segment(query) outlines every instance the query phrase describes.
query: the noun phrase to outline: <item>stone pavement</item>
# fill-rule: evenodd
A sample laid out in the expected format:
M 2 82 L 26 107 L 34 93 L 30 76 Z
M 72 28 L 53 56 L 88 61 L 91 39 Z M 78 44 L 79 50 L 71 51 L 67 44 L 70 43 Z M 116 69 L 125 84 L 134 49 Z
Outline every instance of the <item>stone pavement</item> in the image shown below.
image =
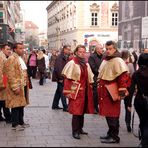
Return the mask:
M 71 115 L 67 112 L 63 112 L 63 110 L 51 110 L 51 106 L 56 87 L 56 83 L 54 83 L 47 79 L 45 86 L 39 86 L 38 81 L 32 78 L 33 88 L 30 92 L 30 105 L 25 108 L 25 121 L 29 123 L 30 127 L 25 129 L 24 131 L 18 131 L 16 132 L 11 130 L 11 125 L 4 122 L 0 122 L 0 147 L 57 147 L 137 147 L 139 143 L 138 138 L 135 138 L 132 133 L 127 133 L 125 124 L 124 119 L 124 107 L 122 101 L 122 108 L 120 120 L 120 136 L 121 140 L 119 144 L 102 144 L 99 138 L 100 136 L 106 134 L 107 130 L 107 126 L 106 121 L 103 117 L 99 117 L 99 115 L 85 115 L 84 130 L 88 132 L 88 135 L 81 135 L 81 140 L 77 140 L 72 138 L 71 131 Z M 135 127 L 138 127 L 139 120 L 136 114 L 136 119 Z M 62 106 L 61 103 L 60 101 L 60 106 Z

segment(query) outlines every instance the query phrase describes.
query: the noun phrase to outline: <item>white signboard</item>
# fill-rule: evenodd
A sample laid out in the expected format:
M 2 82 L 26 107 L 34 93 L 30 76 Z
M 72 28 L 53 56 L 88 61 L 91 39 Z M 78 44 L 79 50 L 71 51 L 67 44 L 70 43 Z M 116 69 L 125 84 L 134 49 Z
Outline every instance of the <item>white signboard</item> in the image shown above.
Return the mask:
M 148 17 L 143 17 L 142 20 L 142 36 L 141 34 L 142 38 L 148 38 Z

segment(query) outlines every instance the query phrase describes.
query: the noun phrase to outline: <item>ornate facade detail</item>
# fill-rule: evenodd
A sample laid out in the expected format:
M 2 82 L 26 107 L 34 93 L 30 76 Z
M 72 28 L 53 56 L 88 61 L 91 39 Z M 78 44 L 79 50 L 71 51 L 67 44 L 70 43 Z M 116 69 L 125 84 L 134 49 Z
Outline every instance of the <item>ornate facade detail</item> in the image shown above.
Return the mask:
M 119 7 L 117 3 L 115 2 L 112 7 L 111 10 L 112 11 L 118 11 L 119 9 Z
M 99 8 L 100 6 L 95 3 L 94 2 L 91 6 L 90 4 L 90 11 L 99 11 L 101 9 Z

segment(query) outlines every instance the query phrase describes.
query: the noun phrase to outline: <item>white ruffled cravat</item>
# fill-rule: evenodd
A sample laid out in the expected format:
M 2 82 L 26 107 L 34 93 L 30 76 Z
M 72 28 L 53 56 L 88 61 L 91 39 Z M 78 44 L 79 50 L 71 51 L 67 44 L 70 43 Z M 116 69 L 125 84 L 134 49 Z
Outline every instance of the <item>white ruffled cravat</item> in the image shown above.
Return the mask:
M 22 70 L 27 70 L 27 69 L 26 65 L 24 61 L 20 56 L 19 59 L 21 66 Z

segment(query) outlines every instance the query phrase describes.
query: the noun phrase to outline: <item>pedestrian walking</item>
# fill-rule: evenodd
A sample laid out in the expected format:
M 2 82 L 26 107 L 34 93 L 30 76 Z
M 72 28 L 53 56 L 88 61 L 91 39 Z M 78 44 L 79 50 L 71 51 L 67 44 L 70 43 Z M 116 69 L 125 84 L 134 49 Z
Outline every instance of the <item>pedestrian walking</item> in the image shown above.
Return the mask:
M 123 60 L 122 58 L 121 60 L 120 54 L 117 49 L 117 44 L 113 41 L 107 41 L 105 45 L 106 49 L 106 56 L 104 60 L 102 62 L 99 69 L 99 76 L 98 74 L 99 84 L 98 90 L 99 98 L 98 97 L 99 105 L 99 113 L 101 116 L 105 116 L 108 126 L 109 129 L 106 136 L 102 136 L 100 137 L 101 141 L 101 143 L 118 143 L 120 142 L 119 131 L 119 124 L 120 108 L 121 98 L 127 96 L 128 94 L 127 88 L 128 86 L 126 82 L 129 79 L 128 70 L 127 66 Z
M 135 72 L 137 70 L 137 66 L 138 56 L 136 52 L 136 50 L 133 50 L 132 54 L 134 58 L 134 59 L 133 63 L 134 67 Z
M 45 67 L 44 80 L 43 78 L 44 82 L 45 84 L 46 82 L 47 77 L 48 79 L 49 67 L 49 58 L 47 54 L 46 55 L 46 50 L 44 49 L 42 49 L 44 58 L 45 58 L 45 65 L 46 69 Z
M 132 96 L 133 92 L 133 87 L 135 86 L 131 85 L 130 84 L 131 84 L 131 79 L 133 74 L 135 70 L 134 71 L 134 66 L 133 62 L 131 58 L 130 52 L 127 50 L 122 50 L 121 54 L 121 58 L 124 60 L 127 65 L 129 72 L 130 78 L 128 82 L 130 83 L 129 85 L 130 87 L 127 88 L 127 89 L 129 93 L 129 95 L 124 98 L 125 112 L 125 121 L 128 133 L 129 132 L 131 132 L 131 110 L 129 110 L 129 106 L 131 107 L 132 105 L 130 101 L 130 97 Z
M 88 59 L 88 64 L 89 62 L 92 71 L 94 75 L 93 91 L 94 106 L 95 110 L 95 114 L 99 113 L 98 112 L 98 92 L 97 88 L 98 84 L 97 79 L 98 74 L 98 70 L 102 61 L 103 49 L 102 45 L 97 45 L 95 48 L 95 49 L 94 53 L 91 54 Z
M 57 50 L 53 49 L 49 62 L 49 65 L 50 75 L 52 79 L 52 75 L 54 68 L 55 62 L 57 58 L 58 54 L 57 56 L 56 51 Z
M 37 66 L 37 55 L 35 51 L 32 51 L 28 58 L 27 65 L 27 66 L 29 77 L 32 77 L 34 80 L 36 78 Z
M 134 106 L 139 118 L 140 122 L 139 126 L 140 128 L 141 136 L 139 138 L 141 141 L 139 146 L 144 147 L 148 147 L 148 53 L 143 53 L 139 56 L 138 63 L 139 69 L 136 71 L 134 73 L 132 77 L 132 84 L 134 85 L 134 89 L 137 92 L 134 101 Z M 132 101 L 132 96 L 131 99 Z
M 28 103 L 29 105 L 29 85 L 27 73 L 27 67 L 25 63 L 22 58 L 22 57 L 24 53 L 24 45 L 21 43 L 15 43 L 14 46 L 13 50 L 14 50 L 13 54 L 9 57 L 5 64 L 5 68 L 8 84 L 7 82 L 6 91 L 7 96 L 6 99 L 6 107 L 11 108 L 12 120 L 12 130 L 18 131 L 20 130 L 24 130 L 25 127 L 29 127 L 29 124 L 25 123 L 24 120 L 24 108 Z
M 55 62 L 54 69 L 52 77 L 52 81 L 57 82 L 57 87 L 54 97 L 52 105 L 52 109 L 61 109 L 61 107 L 59 107 L 59 103 L 60 97 L 62 102 L 63 107 L 63 111 L 67 111 L 67 105 L 66 98 L 63 93 L 64 82 L 63 81 L 63 76 L 61 74 L 62 71 L 64 66 L 65 66 L 69 59 L 70 51 L 71 51 L 71 47 L 69 45 L 65 45 L 64 47 L 63 45 L 63 48 L 61 52 L 58 56 Z
M 66 64 L 62 72 L 62 73 L 64 76 L 64 93 L 69 100 L 68 109 L 69 113 L 72 114 L 72 136 L 76 139 L 80 139 L 80 134 L 89 134 L 83 131 L 84 121 L 84 114 L 87 113 L 92 114 L 94 113 L 94 109 L 93 94 L 92 90 L 93 76 L 94 76 L 88 63 L 86 63 L 85 54 L 86 54 L 86 50 L 85 46 L 81 45 L 78 45 L 74 51 L 75 57 Z M 74 90 L 74 95 L 73 93 Z
M 44 83 L 45 72 L 46 68 L 45 59 L 43 55 L 43 51 L 39 51 L 37 57 L 37 65 L 39 76 L 40 81 L 39 79 L 39 85 L 43 85 Z
M 11 114 L 10 109 L 5 106 L 6 93 L 7 77 L 5 73 L 5 69 L 4 67 L 6 66 L 4 66 L 7 59 L 11 54 L 12 52 L 10 46 L 8 44 L 4 44 L 1 46 L 0 57 L 0 121 L 6 121 L 6 123 L 11 123 Z M 3 112 L 4 118 L 2 115 L 2 110 L 3 108 Z

